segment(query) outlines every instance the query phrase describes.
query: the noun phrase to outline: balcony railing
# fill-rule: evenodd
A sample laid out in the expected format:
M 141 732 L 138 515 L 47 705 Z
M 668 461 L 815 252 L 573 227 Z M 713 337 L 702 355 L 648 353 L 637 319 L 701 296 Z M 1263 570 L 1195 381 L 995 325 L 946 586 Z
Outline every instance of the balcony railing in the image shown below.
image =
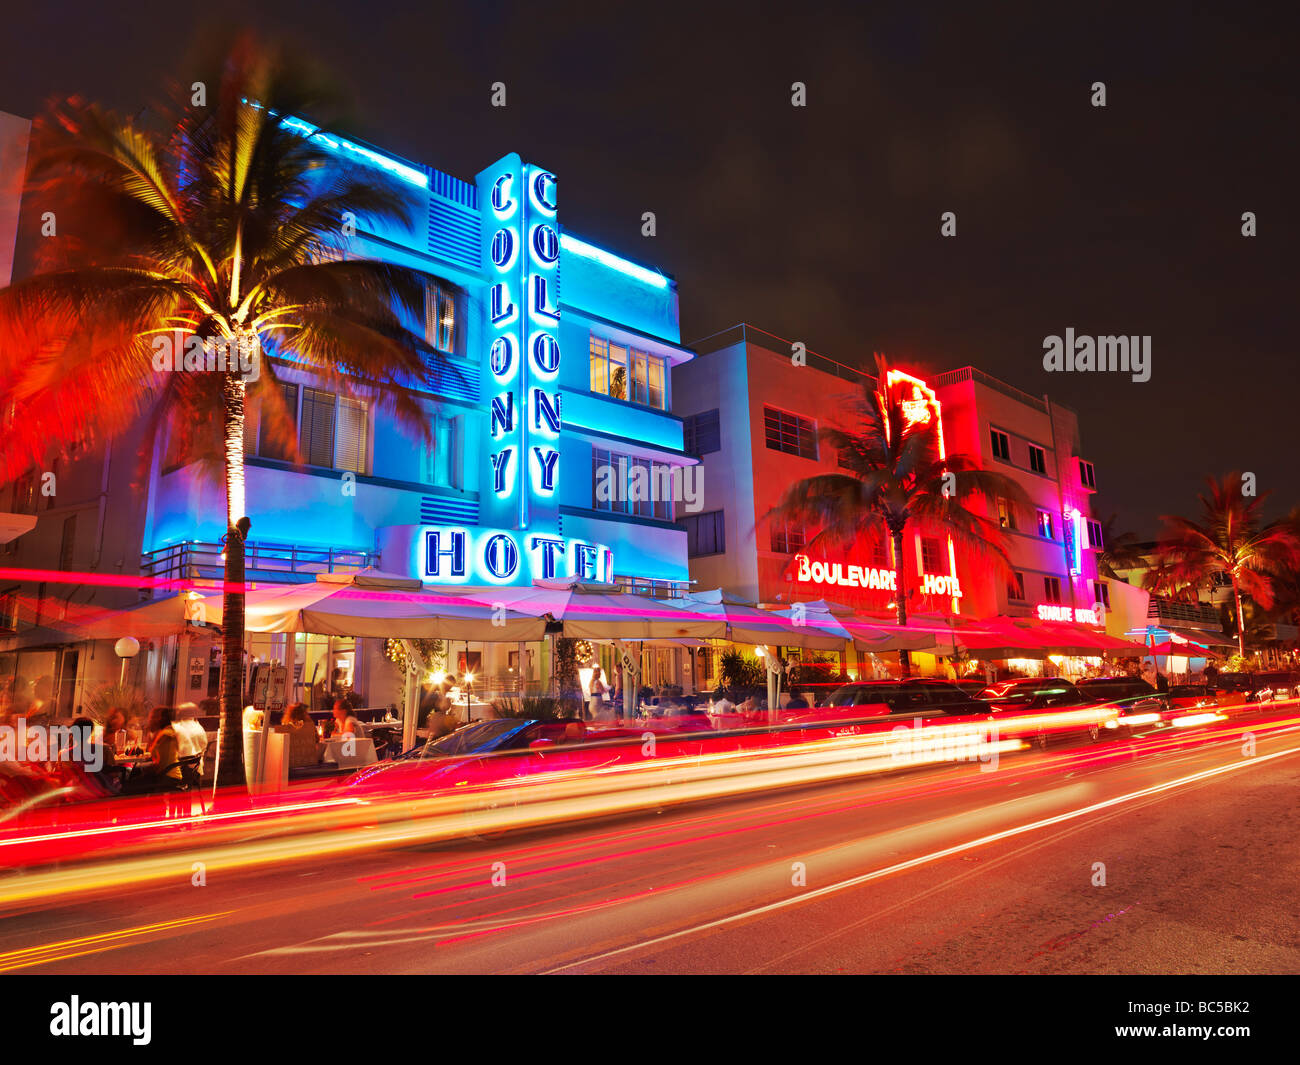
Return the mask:
M 325 572 L 352 572 L 377 565 L 378 553 L 359 549 L 313 547 L 300 545 L 250 541 L 245 546 L 245 569 L 247 579 L 272 582 L 299 583 L 314 579 L 315 574 Z M 224 572 L 223 546 L 219 543 L 187 541 L 146 553 L 142 557 L 141 571 L 144 576 L 163 579 L 221 579 Z

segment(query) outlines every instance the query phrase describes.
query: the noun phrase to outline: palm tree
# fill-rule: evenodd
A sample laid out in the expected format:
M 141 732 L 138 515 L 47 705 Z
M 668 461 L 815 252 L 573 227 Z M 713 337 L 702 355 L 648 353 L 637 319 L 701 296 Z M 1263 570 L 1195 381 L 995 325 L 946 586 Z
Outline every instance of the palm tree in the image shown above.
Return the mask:
M 0 293 L 0 402 L 12 415 L 0 453 L 0 476 L 12 477 L 41 461 L 50 448 L 88 437 L 108 439 L 142 418 L 178 439 L 191 459 L 218 456 L 225 483 L 226 519 L 220 784 L 239 781 L 244 613 L 244 544 L 250 525 L 244 483 L 246 377 L 239 364 L 202 373 L 155 370 L 156 338 L 199 339 L 207 353 L 265 351 L 314 373 L 344 395 L 363 395 L 429 441 L 428 416 L 414 390 L 428 381 L 429 344 L 403 326 L 423 309 L 425 277 L 412 270 L 382 262 L 340 259 L 357 225 L 410 224 L 412 205 L 385 174 L 346 163 L 299 121 L 321 97 L 304 88 L 304 78 L 271 53 L 243 39 L 228 54 L 208 85 L 210 106 L 192 106 L 189 87 L 151 123 L 119 116 L 77 99 L 54 105 L 34 127 L 31 195 L 39 211 L 54 211 L 59 237 L 45 241 L 37 272 Z M 259 383 L 263 429 L 298 459 L 294 427 L 275 384 L 276 363 L 263 358 Z
M 886 358 L 877 354 L 878 379 L 866 379 L 852 407 L 859 423 L 857 429 L 823 428 L 818 436 L 837 450 L 843 473 L 819 474 L 793 483 L 767 517 L 797 522 L 819 530 L 807 546 L 851 548 L 882 528 L 892 545 L 896 574 L 895 608 L 899 626 L 906 626 L 908 600 L 905 534 L 911 524 L 943 531 L 957 544 L 1009 575 L 1011 568 L 1000 523 L 967 507 L 978 498 L 987 505 L 997 496 L 1022 505 L 1029 501 L 1017 482 L 997 472 L 981 469 L 976 457 L 960 454 L 943 456 L 936 422 L 918 409 L 905 378 L 892 378 Z M 904 676 L 911 670 L 908 651 L 898 652 Z
M 1237 624 L 1239 652 L 1244 658 L 1246 626 L 1243 595 L 1267 612 L 1274 603 L 1274 579 L 1284 577 L 1300 563 L 1300 536 L 1293 516 L 1265 522 L 1260 513 L 1268 492 L 1254 497 L 1242 494 L 1242 475 L 1233 473 L 1220 480 L 1206 478 L 1209 492 L 1198 495 L 1202 510 L 1200 521 L 1177 516 L 1161 516 L 1167 528 L 1158 542 L 1155 563 L 1145 578 L 1144 587 L 1158 595 L 1194 600 L 1221 577 L 1231 584 Z
M 1142 567 L 1145 561 L 1136 534 L 1130 531 L 1120 533 L 1116 531 L 1117 515 L 1111 514 L 1102 524 L 1102 547 L 1097 556 L 1098 576 L 1113 580 L 1123 580 L 1119 571 L 1136 569 Z

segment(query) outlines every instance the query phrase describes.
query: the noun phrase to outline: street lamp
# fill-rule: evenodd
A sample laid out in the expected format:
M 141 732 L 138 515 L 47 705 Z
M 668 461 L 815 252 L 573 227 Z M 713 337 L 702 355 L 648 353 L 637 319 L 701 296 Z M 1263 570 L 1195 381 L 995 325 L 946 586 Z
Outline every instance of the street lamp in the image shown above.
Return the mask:
M 118 657 L 122 659 L 119 686 L 124 687 L 128 661 L 139 653 L 140 647 L 139 641 L 133 637 L 128 636 L 119 639 L 116 643 L 114 649 Z

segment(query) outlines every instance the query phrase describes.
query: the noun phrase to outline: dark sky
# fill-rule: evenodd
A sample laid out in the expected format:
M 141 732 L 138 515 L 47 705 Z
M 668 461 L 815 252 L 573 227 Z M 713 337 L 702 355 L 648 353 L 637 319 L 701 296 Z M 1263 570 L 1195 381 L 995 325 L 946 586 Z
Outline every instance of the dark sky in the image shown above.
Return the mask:
M 1037 395 L 1045 392 L 1080 412 L 1085 455 L 1096 463 L 1102 515 L 1119 510 L 1121 527 L 1154 534 L 1160 512 L 1192 513 L 1203 476 L 1249 469 L 1280 507 L 1300 501 L 1295 455 L 1300 403 L 1296 363 L 1300 150 L 1294 27 L 1235 3 L 1217 16 L 1128 4 L 1065 14 L 1055 4 L 902 6 L 784 3 L 520 4 L 479 0 L 402 4 L 233 2 L 223 12 L 320 58 L 353 107 L 358 136 L 466 179 L 510 149 L 558 173 L 565 226 L 628 256 L 660 265 L 680 281 L 683 339 L 693 341 L 744 319 L 845 363 L 868 364 L 875 349 L 928 372 L 972 364 Z M 104 3 L 16 7 L 6 15 L 7 59 L 0 67 L 0 109 L 30 116 L 51 93 L 79 92 L 134 112 L 173 73 L 210 21 L 212 5 Z M 1146 384 L 1119 374 L 1046 374 L 1042 338 L 1070 327 L 1081 335 L 1151 335 L 1154 373 Z M 940 214 L 957 212 L 957 237 L 940 237 Z M 507 108 L 489 106 L 493 81 L 507 83 Z M 791 82 L 807 83 L 807 108 L 791 107 Z M 657 213 L 658 236 L 640 236 L 641 212 Z M 1241 236 L 1242 211 L 1257 213 L 1259 236 Z M 1092 82 L 1106 82 L 1107 107 L 1090 106 Z

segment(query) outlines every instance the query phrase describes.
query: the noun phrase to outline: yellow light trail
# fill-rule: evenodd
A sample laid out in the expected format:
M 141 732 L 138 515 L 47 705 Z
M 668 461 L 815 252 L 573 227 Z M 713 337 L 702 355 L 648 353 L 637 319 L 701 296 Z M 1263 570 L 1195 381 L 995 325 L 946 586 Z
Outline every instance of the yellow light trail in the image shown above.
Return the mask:
M 141 941 L 142 937 L 172 932 L 210 922 L 229 915 L 234 911 L 182 918 L 28 948 L 0 954 L 0 972 L 6 972 L 104 952 Z

